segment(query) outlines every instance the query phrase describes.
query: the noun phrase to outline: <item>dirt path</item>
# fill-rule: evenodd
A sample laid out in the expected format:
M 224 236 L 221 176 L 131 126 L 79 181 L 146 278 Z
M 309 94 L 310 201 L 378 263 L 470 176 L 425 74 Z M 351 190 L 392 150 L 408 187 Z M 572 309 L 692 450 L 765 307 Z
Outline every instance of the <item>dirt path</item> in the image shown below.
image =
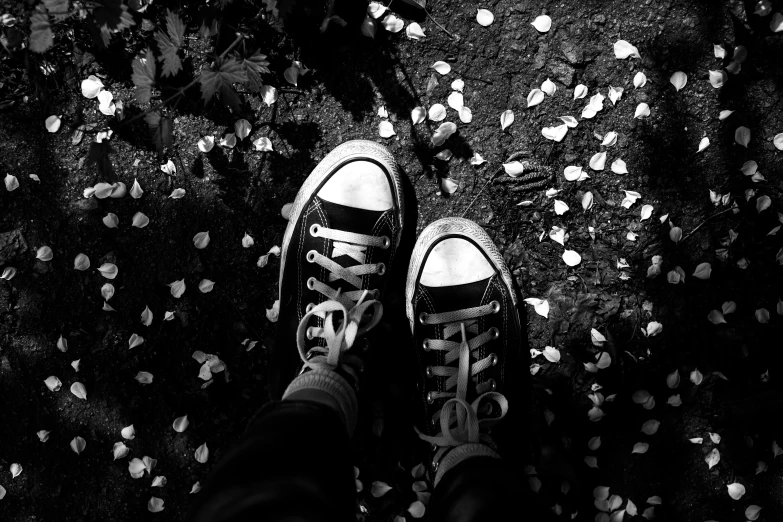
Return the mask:
M 543 485 L 531 502 L 591 521 L 596 515 L 592 488 L 608 485 L 630 517 L 629 497 L 641 513 L 655 504 L 658 520 L 742 520 L 749 504 L 763 507 L 759 521 L 783 518 L 780 465 L 771 448 L 783 439 L 779 427 L 783 270 L 776 260 L 783 234 L 768 235 L 780 222 L 783 158 L 771 139 L 783 130 L 781 98 L 783 37 L 769 31 L 769 18 L 754 16 L 752 2 L 682 0 L 485 2 L 496 19 L 488 28 L 477 24 L 475 2 L 431 1 L 430 13 L 459 39 L 455 40 L 397 0 L 400 17 L 420 22 L 427 36 L 417 41 L 379 29 L 374 41 L 357 34 L 362 14 L 348 14 L 349 28 L 316 38 L 305 29 L 267 38 L 278 100 L 270 107 L 254 97 L 246 114 L 182 110 L 175 122 L 174 176 L 161 173 L 159 158 L 142 139 L 143 126 L 110 139 L 115 177 L 130 188 L 136 178 L 145 192 L 140 199 L 84 199 L 83 190 L 102 180 L 88 161 L 89 139 L 74 146 L 66 124 L 82 111 L 86 121 L 105 121 L 74 83 L 58 91 L 53 107 L 65 122 L 60 133 L 47 133 L 42 108 L 30 101 L 2 114 L 0 121 L 0 175 L 15 174 L 21 187 L 0 193 L 0 268 L 15 266 L 18 275 L 0 283 L 0 484 L 9 492 L 0 502 L 0 520 L 146 520 L 150 495 L 165 499 L 165 520 L 184 520 L 193 498 L 189 493 L 240 435 L 248 419 L 266 399 L 266 361 L 275 326 L 264 317 L 276 298 L 277 257 L 260 269 L 256 260 L 280 241 L 285 223 L 279 212 L 314 166 L 333 146 L 352 138 L 374 139 L 387 145 L 407 174 L 418 197 L 419 229 L 441 216 L 464 215 L 485 226 L 499 244 L 524 296 L 548 300 L 548 319 L 526 307 L 530 349 L 558 348 L 559 363 L 538 355 L 533 360 L 532 448 L 555 448 L 575 472 L 565 488 L 561 480 L 571 472 L 533 454 Z M 355 458 L 365 487 L 360 496 L 364 520 L 391 520 L 416 499 L 409 470 L 421 459 L 409 453 L 410 426 L 394 426 L 396 387 L 369 400 Z M 459 130 L 441 147 L 430 142 L 439 122 L 411 123 L 411 109 L 442 103 Z M 125 457 L 112 462 L 111 446 L 122 440 L 132 449 L 129 457 L 158 459 L 152 474 L 168 477 L 165 488 L 150 488 L 151 476 L 132 480 Z M 252 122 L 252 135 L 232 150 L 197 151 L 198 136 L 230 133 L 239 115 Z M 708 72 L 728 65 L 737 44 L 748 49 L 742 69 L 718 90 L 708 82 Z M 193 351 L 217 354 L 227 367 L 205 390 Z M 533 180 L 511 179 L 501 167 L 510 155 L 543 165 Z M 473 121 L 464 124 L 446 102 L 459 78 Z M 293 58 L 314 69 L 292 89 L 281 74 Z M 561 115 L 579 120 L 560 143 L 543 138 L 541 129 L 562 124 Z M 540 104 L 527 109 L 527 95 L 549 78 L 557 89 Z M 612 48 L 619 39 L 635 44 L 642 58 L 617 59 Z M 582 110 L 597 92 L 607 97 L 594 118 L 581 118 Z M 373 480 L 384 480 L 396 488 L 379 500 L 368 494 Z M 382 106 L 397 134 L 385 140 L 377 134 Z M 712 324 L 706 317 L 732 300 L 737 311 L 723 314 L 726 324 Z M 552 30 L 541 34 L 530 24 L 540 13 L 552 16 Z M 581 166 L 589 178 L 573 183 L 563 177 L 567 166 Z M 269 136 L 275 152 L 254 152 L 248 141 Z M 750 159 L 767 180 L 755 182 L 739 170 Z M 113 283 L 112 312 L 102 311 L 101 286 Z M 117 264 L 120 274 L 110 282 L 94 269 L 105 263 Z M 612 365 L 593 374 L 585 368 L 606 351 Z M 111 83 L 115 98 L 131 100 L 130 83 Z M 203 251 L 193 247 L 193 235 L 208 230 L 212 241 Z M 193 451 L 206 441 L 211 453 L 206 465 L 196 462 Z M 608 158 L 602 171 L 589 168 L 590 157 L 605 150 Z M 92 268 L 83 272 L 72 269 L 78 253 L 88 254 Z M 751 131 L 748 147 L 735 143 L 735 130 L 742 125 Z M 51 262 L 35 261 L 35 251 L 46 244 L 55 252 Z M 669 80 L 677 70 L 687 74 L 688 83 L 678 92 Z M 692 275 L 700 263 L 711 263 L 711 278 L 702 281 Z M 733 482 L 744 484 L 746 495 L 733 501 L 726 489 Z M 167 285 L 183 278 L 188 289 L 175 299 Z M 562 259 L 565 249 L 577 252 L 582 261 L 571 268 Z M 177 434 L 170 423 L 187 414 L 191 427 Z M 76 380 L 86 385 L 86 402 L 68 391 Z M 52 374 L 63 382 L 60 391 L 50 392 L 43 381 Z M 145 229 L 130 226 L 136 211 L 150 217 Z M 723 458 L 710 470 L 703 458 L 715 448 Z M 564 247 L 548 237 L 553 226 L 566 232 Z M 448 198 L 441 194 L 442 177 L 459 185 Z M 88 443 L 79 456 L 68 447 L 76 435 Z M 682 228 L 684 238 L 678 245 L 669 238 L 671 224 Z M 141 385 L 134 378 L 140 370 L 155 375 L 152 384 Z M 647 277 L 655 255 L 662 258 L 660 276 Z M 655 397 L 642 406 L 631 399 L 641 389 Z M 666 282 L 677 266 L 687 275 L 681 284 Z M 501 131 L 501 113 L 513 110 L 514 123 Z M 444 76 L 430 68 L 439 59 L 452 65 Z M 606 417 L 591 423 L 587 413 L 597 404 Z M 661 421 L 655 435 L 640 432 L 649 420 Z M 609 86 L 625 89 L 616 104 L 609 101 Z M 639 103 L 649 104 L 650 116 L 633 118 Z M 216 282 L 209 294 L 197 290 L 202 278 Z M 609 166 L 622 158 L 629 172 L 616 174 Z M 108 212 L 120 218 L 116 229 L 101 222 Z M 136 438 L 125 441 L 119 432 L 133 423 Z M 150 327 L 139 320 L 146 306 L 154 313 Z M 726 196 L 727 205 L 711 203 L 709 191 Z M 132 333 L 144 337 L 142 346 L 127 348 Z M 654 321 L 663 325 L 659 335 L 643 335 Z M 11 480 L 10 464 L 21 463 L 23 474 Z M 587 97 L 574 100 L 574 88 L 587 85 Z M 771 198 L 771 208 L 756 211 L 761 196 Z M 617 133 L 615 145 L 600 145 L 608 132 Z M 725 47 L 727 59 L 715 58 L 713 44 Z M 445 148 L 454 155 L 446 162 L 433 157 Z M 585 213 L 581 203 L 589 191 L 594 205 Z M 667 386 L 667 375 L 678 372 L 677 389 Z M 641 194 L 625 209 L 626 190 Z M 554 211 L 555 199 L 569 206 L 561 216 Z M 185 198 L 168 198 L 174 188 L 185 188 Z M 646 86 L 633 87 L 638 72 L 646 75 Z M 67 353 L 56 349 L 59 336 L 68 340 Z M 591 343 L 593 328 L 609 340 Z M 640 219 L 643 205 L 653 206 L 649 219 Z M 689 378 L 695 369 L 704 377 L 697 386 Z M 48 442 L 39 442 L 38 430 L 50 430 Z M 648 443 L 645 453 L 631 453 L 637 443 Z M 770 312 L 767 324 L 757 319 L 762 308 Z M 256 242 L 243 249 L 245 232 Z M 711 145 L 696 152 L 705 135 Z M 475 153 L 487 162 L 470 165 Z M 666 404 L 676 394 L 682 405 Z

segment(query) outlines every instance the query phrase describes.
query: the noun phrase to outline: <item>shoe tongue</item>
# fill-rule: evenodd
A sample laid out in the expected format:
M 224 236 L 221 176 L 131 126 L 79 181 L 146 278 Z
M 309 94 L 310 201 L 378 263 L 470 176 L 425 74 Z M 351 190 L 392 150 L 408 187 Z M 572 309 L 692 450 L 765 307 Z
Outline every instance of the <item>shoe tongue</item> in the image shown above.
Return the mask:
M 492 277 L 477 281 L 460 285 L 437 287 L 423 286 L 426 290 L 432 302 L 433 309 L 438 313 L 463 309 L 476 307 L 481 305 L 481 300 Z
M 328 227 L 333 229 L 362 234 L 367 235 L 373 235 L 373 231 L 377 222 L 384 213 L 384 211 L 377 211 L 361 209 L 330 202 L 319 198 L 320 202 L 325 214 L 329 217 Z

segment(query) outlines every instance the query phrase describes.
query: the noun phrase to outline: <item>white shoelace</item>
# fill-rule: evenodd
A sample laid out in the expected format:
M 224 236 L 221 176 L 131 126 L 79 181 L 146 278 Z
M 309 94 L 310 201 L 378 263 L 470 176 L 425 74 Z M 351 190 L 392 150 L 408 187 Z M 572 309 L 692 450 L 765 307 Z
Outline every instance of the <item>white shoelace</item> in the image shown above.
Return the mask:
M 505 415 L 508 409 L 507 399 L 500 393 L 492 391 L 492 384 L 488 381 L 478 384 L 475 389 L 479 395 L 471 404 L 466 401 L 469 379 L 493 365 L 493 354 L 470 364 L 471 354 L 477 359 L 477 352 L 483 345 L 498 337 L 499 333 L 495 328 L 479 334 L 477 319 L 497 311 L 497 303 L 493 302 L 483 306 L 435 314 L 422 314 L 419 319 L 426 325 L 444 325 L 443 339 L 431 339 L 426 341 L 429 349 L 445 352 L 444 366 L 434 366 L 430 368 L 433 377 L 447 377 L 444 387 L 446 391 L 434 391 L 429 393 L 432 399 L 449 398 L 433 417 L 434 421 L 439 415 L 441 431 L 437 436 L 429 436 L 416 429 L 421 439 L 441 447 L 438 453 L 442 455 L 446 448 L 467 443 L 491 443 L 491 439 L 486 433 L 481 433 L 482 429 L 498 423 Z M 490 400 L 496 402 L 500 408 L 500 415 L 492 418 L 487 417 L 479 419 L 482 404 Z M 462 333 L 460 342 L 445 340 L 458 332 Z M 459 361 L 457 367 L 447 365 L 455 360 Z M 466 337 L 469 332 L 475 335 L 470 340 Z
M 308 279 L 308 287 L 326 296 L 327 300 L 309 309 L 300 322 L 297 331 L 297 344 L 301 359 L 306 368 L 327 368 L 333 370 L 339 367 L 357 380 L 357 370 L 362 366 L 361 358 L 346 353 L 353 345 L 356 339 L 377 325 L 383 314 L 382 304 L 375 299 L 365 300 L 370 293 L 377 298 L 376 290 L 362 290 L 362 275 L 383 274 L 385 270 L 383 263 L 365 264 L 367 247 L 388 248 L 389 238 L 372 236 L 332 229 L 318 225 L 312 225 L 309 234 L 333 240 L 331 258 L 311 250 L 307 255 L 307 261 L 321 266 L 329 270 L 329 283 L 342 279 L 358 290 L 344 291 L 340 288 L 336 289 L 314 278 Z M 332 259 L 339 256 L 349 256 L 361 264 L 349 267 L 343 267 Z M 324 339 L 326 346 L 317 346 L 307 349 L 306 341 L 317 337 Z M 323 319 L 323 327 L 307 326 L 313 315 Z M 339 324 L 335 329 L 335 313 L 342 314 Z

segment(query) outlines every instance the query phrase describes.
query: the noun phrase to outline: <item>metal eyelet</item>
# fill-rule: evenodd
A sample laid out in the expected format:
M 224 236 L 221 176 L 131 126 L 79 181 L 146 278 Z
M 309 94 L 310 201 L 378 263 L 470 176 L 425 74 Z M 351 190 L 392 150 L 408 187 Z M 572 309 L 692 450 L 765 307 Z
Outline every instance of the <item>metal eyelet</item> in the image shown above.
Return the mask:
M 316 354 L 311 350 L 310 350 L 306 353 L 305 357 L 307 361 L 308 359 L 308 361 Z
M 422 343 L 422 344 L 424 351 L 429 352 L 431 349 L 429 345 L 429 339 L 424 339 Z
M 496 366 L 498 362 L 498 357 L 495 353 L 491 353 L 493 354 L 490 354 L 491 360 L 491 364 L 492 366 Z
M 320 228 L 320 225 L 318 224 L 312 224 L 309 230 L 310 234 L 314 237 L 318 237 L 318 233 Z
M 307 253 L 306 258 L 306 259 L 309 263 L 313 263 L 315 260 L 317 252 L 315 250 L 311 250 Z
M 306 331 L 306 336 L 308 340 L 312 340 L 313 338 L 312 327 L 308 327 Z M 308 357 L 309 359 L 310 352 L 308 352 Z
M 432 392 L 428 392 L 427 395 L 427 401 L 430 405 L 431 404 L 434 402 L 434 398 L 432 396 Z
M 419 322 L 422 324 L 426 324 L 427 315 L 425 312 L 421 312 L 419 315 Z
M 307 281 L 307 286 L 309 290 L 314 290 L 315 281 L 316 281 L 314 277 L 310 277 Z
M 308 313 L 312 311 L 312 310 L 316 305 L 313 303 L 308 303 L 305 310 L 307 314 Z
M 494 391 L 497 389 L 497 385 L 495 380 L 492 378 L 490 378 L 488 382 L 489 382 L 491 386 L 491 390 Z
M 383 276 L 386 272 L 386 265 L 383 263 L 378 263 L 378 275 L 379 275 Z
M 491 327 L 489 331 L 492 336 L 493 339 L 498 339 L 500 334 L 499 329 L 495 327 Z
M 432 368 L 431 366 L 427 366 L 425 371 L 426 375 L 428 378 L 432 378 L 433 377 Z
M 387 236 L 382 236 L 382 241 L 381 248 L 385 250 L 389 248 L 391 243 L 390 238 Z
M 493 313 L 498 313 L 500 310 L 500 304 L 497 300 L 493 300 L 490 304 L 491 304 Z

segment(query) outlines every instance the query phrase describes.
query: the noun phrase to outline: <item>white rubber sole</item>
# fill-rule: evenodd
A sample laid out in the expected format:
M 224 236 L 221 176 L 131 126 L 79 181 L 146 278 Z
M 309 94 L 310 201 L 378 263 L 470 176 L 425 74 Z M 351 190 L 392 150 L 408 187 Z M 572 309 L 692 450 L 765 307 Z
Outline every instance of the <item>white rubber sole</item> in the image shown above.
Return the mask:
M 307 178 L 297 194 L 292 206 L 288 222 L 281 246 L 281 252 L 279 284 L 279 297 L 282 301 L 281 295 L 283 276 L 289 244 L 302 210 L 325 182 L 329 175 L 336 171 L 339 167 L 351 161 L 366 159 L 376 161 L 389 173 L 393 187 L 395 202 L 400 212 L 400 223 L 402 229 L 404 217 L 404 206 L 402 186 L 399 172 L 395 159 L 386 147 L 378 143 L 367 140 L 353 140 L 341 144 L 331 151 L 327 155 L 315 168 Z M 399 247 L 400 233 L 396 239 L 395 247 Z
M 414 324 L 413 299 L 417 281 L 427 254 L 439 240 L 449 237 L 462 237 L 470 240 L 475 243 L 487 258 L 491 264 L 499 270 L 502 279 L 509 291 L 513 304 L 517 306 L 517 299 L 511 275 L 500 253 L 492 240 L 481 226 L 468 219 L 455 217 L 450 217 L 437 220 L 426 227 L 417 239 L 412 255 L 406 280 L 406 313 L 412 332 Z

